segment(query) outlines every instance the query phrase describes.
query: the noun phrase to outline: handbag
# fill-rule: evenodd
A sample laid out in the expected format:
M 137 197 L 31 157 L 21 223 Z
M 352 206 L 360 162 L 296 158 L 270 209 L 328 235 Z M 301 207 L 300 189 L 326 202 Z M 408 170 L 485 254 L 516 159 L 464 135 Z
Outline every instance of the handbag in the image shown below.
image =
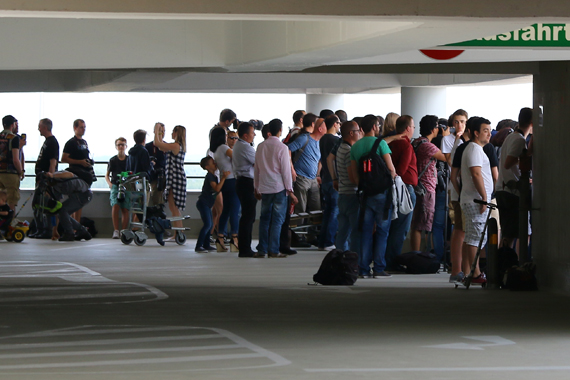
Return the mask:
M 395 176 L 394 183 L 392 189 L 392 195 L 395 212 L 392 214 L 397 216 L 398 213 L 403 215 L 407 215 L 413 211 L 414 207 L 411 197 L 407 187 L 402 180 L 400 176 Z

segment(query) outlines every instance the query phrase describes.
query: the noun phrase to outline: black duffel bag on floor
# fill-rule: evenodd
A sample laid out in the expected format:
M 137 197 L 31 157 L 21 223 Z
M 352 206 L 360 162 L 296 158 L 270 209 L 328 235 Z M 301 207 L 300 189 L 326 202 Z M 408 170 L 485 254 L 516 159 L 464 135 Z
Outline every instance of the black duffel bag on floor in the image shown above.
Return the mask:
M 356 281 L 358 277 L 358 254 L 354 252 L 334 249 L 325 256 L 317 273 L 313 277 L 313 282 L 324 285 L 353 285 Z
M 396 264 L 400 265 L 406 268 L 406 274 L 433 274 L 438 272 L 440 268 L 440 263 L 436 260 L 436 256 L 434 254 L 427 252 L 412 251 L 412 252 L 403 253 L 396 256 Z

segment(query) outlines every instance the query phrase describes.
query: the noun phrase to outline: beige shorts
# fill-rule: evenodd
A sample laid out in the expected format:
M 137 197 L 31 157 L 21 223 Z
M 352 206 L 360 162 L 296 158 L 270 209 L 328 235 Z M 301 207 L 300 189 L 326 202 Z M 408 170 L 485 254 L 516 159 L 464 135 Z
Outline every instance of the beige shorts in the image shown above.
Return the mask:
M 0 189 L 4 189 L 7 194 L 7 204 L 12 205 L 16 205 L 20 198 L 20 190 L 19 192 L 20 184 L 20 178 L 18 174 L 6 173 L 0 173 Z

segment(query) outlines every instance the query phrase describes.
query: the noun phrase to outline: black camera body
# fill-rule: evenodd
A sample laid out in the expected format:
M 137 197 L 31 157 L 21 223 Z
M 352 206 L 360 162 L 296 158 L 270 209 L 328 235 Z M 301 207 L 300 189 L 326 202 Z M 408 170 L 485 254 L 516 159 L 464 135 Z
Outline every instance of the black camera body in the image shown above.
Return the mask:
M 254 130 L 261 131 L 262 127 L 263 129 L 264 124 L 261 120 L 253 119 L 247 121 L 254 126 Z M 239 124 L 243 123 L 242 122 L 236 118 L 232 123 L 233 128 L 236 130 L 238 129 Z

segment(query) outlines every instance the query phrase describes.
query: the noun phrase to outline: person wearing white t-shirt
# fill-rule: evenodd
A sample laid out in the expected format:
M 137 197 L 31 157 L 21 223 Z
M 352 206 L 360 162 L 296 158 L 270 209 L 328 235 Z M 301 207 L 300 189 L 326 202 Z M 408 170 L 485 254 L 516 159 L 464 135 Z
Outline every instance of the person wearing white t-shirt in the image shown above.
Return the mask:
M 450 254 L 452 265 L 452 270 L 449 282 L 461 281 L 464 275 L 461 269 L 461 262 L 464 233 L 461 209 L 459 202 L 459 194 L 451 184 L 448 184 L 450 205 L 450 215 L 452 223 L 454 226 L 450 241 Z M 448 122 L 455 128 L 455 135 L 445 136 L 442 140 L 442 146 L 441 150 L 445 157 L 451 169 L 453 160 L 457 147 L 469 139 L 468 133 L 464 133 L 468 116 L 467 112 L 462 109 L 457 109 L 450 117 Z
M 488 210 L 487 206 L 474 203 L 474 199 L 490 202 L 493 189 L 493 181 L 490 162 L 482 147 L 490 142 L 491 134 L 491 124 L 489 120 L 482 118 L 475 118 L 470 124 L 470 133 L 472 142 L 464 149 L 461 165 L 461 175 L 462 187 L 460 197 L 461 208 L 463 213 L 465 237 L 464 241 L 466 256 L 463 261 L 472 263 L 474 259 L 484 231 Z M 478 262 L 473 277 L 472 283 L 486 283 L 485 274 L 480 272 Z M 482 244 L 486 244 L 486 234 Z
M 512 248 L 514 239 L 518 237 L 519 233 L 519 202 L 520 194 L 518 188 L 518 184 L 521 176 L 521 172 L 519 166 L 521 157 L 532 155 L 532 137 L 527 150 L 527 145 L 526 141 L 529 134 L 532 134 L 533 126 L 533 111 L 529 108 L 521 108 L 519 115 L 519 127 L 507 137 L 502 145 L 498 180 L 495 187 L 497 202 L 499 207 L 500 220 L 503 243 Z M 530 218 L 529 213 L 528 230 L 528 234 L 531 235 Z

